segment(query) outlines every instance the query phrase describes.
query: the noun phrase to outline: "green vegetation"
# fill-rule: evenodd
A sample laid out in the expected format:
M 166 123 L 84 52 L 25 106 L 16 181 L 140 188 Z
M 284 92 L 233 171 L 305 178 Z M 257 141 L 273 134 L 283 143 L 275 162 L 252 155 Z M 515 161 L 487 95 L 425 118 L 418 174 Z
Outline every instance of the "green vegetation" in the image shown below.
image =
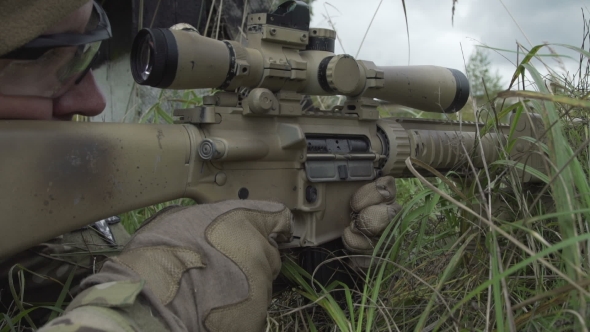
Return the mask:
M 466 73 L 470 81 L 471 97 L 476 100 L 477 105 L 487 104 L 494 99 L 497 93 L 502 90 L 500 82 L 501 78 L 497 72 L 493 73 L 492 70 L 487 48 L 477 47 L 468 60 L 466 68 Z

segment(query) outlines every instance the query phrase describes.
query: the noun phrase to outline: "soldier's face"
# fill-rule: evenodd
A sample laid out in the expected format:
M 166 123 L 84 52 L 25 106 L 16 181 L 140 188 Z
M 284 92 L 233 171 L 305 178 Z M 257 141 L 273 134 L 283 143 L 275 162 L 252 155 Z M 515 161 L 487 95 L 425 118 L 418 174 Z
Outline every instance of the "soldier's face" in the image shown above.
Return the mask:
M 60 70 L 68 60 L 72 58 L 75 47 L 66 47 L 52 50 L 37 60 L 12 60 L 0 59 L 0 119 L 70 120 L 74 114 L 93 116 L 102 112 L 106 104 L 105 99 L 99 88 L 91 71 L 87 73 L 79 83 L 75 84 L 77 77 L 71 77 L 66 80 L 60 80 Z M 52 34 L 68 32 L 83 33 L 87 27 L 93 6 L 92 1 L 90 1 L 43 34 Z M 6 76 L 12 79 L 2 79 L 2 75 Z

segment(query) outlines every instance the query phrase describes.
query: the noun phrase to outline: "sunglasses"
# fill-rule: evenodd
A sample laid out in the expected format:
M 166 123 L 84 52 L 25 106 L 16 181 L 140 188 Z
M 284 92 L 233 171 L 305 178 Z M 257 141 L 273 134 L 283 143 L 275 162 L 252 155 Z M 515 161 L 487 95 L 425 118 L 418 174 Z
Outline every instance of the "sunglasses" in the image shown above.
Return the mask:
M 8 67 L 0 71 L 0 93 L 10 95 L 32 95 L 48 97 L 55 97 L 59 91 L 63 91 L 69 83 L 79 84 L 90 70 L 103 40 L 109 39 L 112 35 L 110 23 L 106 14 L 100 5 L 94 0 L 93 5 L 93 12 L 90 19 L 88 31 L 82 34 L 78 33 L 60 33 L 40 36 L 19 48 L 4 55 L 0 56 L 0 59 L 15 60 Z M 52 86 L 46 85 L 41 87 L 34 82 L 43 81 L 44 69 L 51 67 L 50 63 L 56 54 L 62 54 L 61 48 L 68 48 L 73 50 L 60 56 L 68 56 L 68 60 L 59 69 L 55 74 L 55 82 Z M 35 71 L 26 68 L 39 68 Z
M 84 34 L 74 33 L 63 33 L 48 35 L 44 35 L 40 36 L 21 47 L 4 55 L 0 56 L 1 59 L 24 60 L 36 60 L 48 51 L 54 48 L 60 47 L 81 46 L 109 39 L 112 35 L 110 23 L 104 9 L 94 0 L 94 14 L 98 16 L 98 23 L 95 29 Z

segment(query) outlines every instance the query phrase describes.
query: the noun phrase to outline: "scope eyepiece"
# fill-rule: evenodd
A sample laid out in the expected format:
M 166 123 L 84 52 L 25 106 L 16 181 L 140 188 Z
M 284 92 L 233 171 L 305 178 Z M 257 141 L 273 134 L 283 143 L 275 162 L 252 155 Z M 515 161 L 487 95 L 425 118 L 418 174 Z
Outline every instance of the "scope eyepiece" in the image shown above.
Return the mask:
M 133 42 L 131 53 L 131 69 L 134 80 L 139 84 L 159 88 L 182 89 L 216 88 L 223 89 L 228 85 L 236 74 L 236 55 L 232 46 L 229 42 L 214 39 L 202 36 L 193 28 L 187 25 L 180 24 L 167 29 L 142 29 L 136 36 Z
M 134 39 L 131 52 L 131 71 L 134 79 L 138 84 L 147 85 L 154 87 L 168 87 L 173 81 L 176 74 L 178 63 L 178 51 L 175 39 L 169 29 L 142 29 Z

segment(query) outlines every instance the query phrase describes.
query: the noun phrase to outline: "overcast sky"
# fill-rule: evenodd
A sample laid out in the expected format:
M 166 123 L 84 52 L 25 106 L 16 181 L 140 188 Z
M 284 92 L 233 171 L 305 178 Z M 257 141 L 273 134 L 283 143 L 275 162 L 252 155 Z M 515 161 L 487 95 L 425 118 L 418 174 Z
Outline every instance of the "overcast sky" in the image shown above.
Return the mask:
M 374 61 L 378 65 L 408 65 L 430 64 L 459 69 L 465 73 L 464 57 L 467 60 L 477 44 L 485 44 L 493 47 L 515 51 L 517 41 L 530 49 L 532 44 L 536 45 L 544 42 L 559 43 L 581 46 L 583 28 L 582 7 L 585 11 L 586 19 L 590 18 L 590 0 L 459 0 L 455 8 L 454 27 L 451 20 L 452 0 L 406 0 L 410 42 L 410 56 L 408 60 L 408 45 L 403 8 L 401 0 L 383 0 L 357 58 Z M 313 6 L 312 27 L 331 27 L 325 16 L 330 16 L 343 46 L 337 43 L 336 52 L 356 55 L 364 35 L 381 0 L 316 0 Z M 503 79 L 507 83 L 515 68 L 512 63 L 516 63 L 516 54 L 510 53 L 497 54 L 489 50 L 493 66 L 498 70 Z M 577 61 L 565 60 L 567 69 L 573 70 Z M 557 53 L 575 55 L 563 48 L 556 48 Z M 554 60 L 546 60 L 553 67 L 557 66 Z

